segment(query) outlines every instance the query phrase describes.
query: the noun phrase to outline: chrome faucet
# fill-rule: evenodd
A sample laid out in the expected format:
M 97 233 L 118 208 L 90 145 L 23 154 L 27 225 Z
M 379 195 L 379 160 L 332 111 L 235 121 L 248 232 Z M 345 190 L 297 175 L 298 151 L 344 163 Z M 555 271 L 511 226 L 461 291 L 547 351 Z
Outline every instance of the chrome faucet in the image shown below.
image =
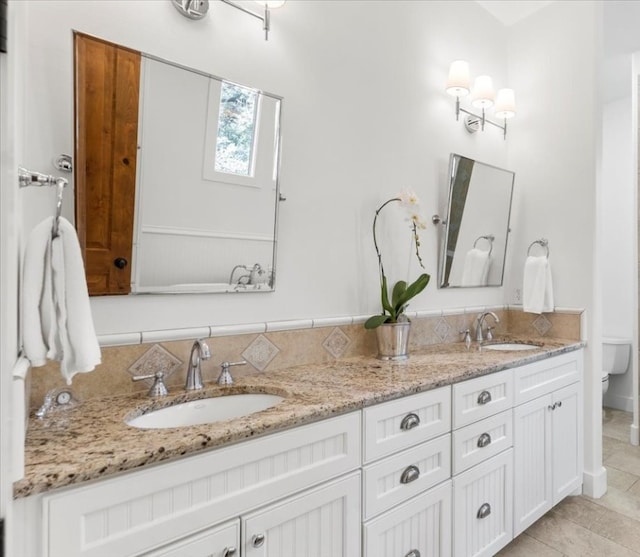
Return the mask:
M 484 312 L 478 315 L 476 322 L 475 336 L 477 341 L 481 343 L 484 339 L 483 334 L 483 325 L 485 321 L 487 316 L 492 316 L 496 324 L 500 322 L 498 316 L 493 312 Z M 490 330 L 489 333 L 490 336 Z M 489 335 L 488 338 L 489 341 Z
M 211 355 L 208 345 L 201 339 L 196 339 L 192 347 L 187 372 L 185 386 L 185 390 L 198 390 L 203 388 L 202 374 L 201 369 L 201 361 L 209 359 Z

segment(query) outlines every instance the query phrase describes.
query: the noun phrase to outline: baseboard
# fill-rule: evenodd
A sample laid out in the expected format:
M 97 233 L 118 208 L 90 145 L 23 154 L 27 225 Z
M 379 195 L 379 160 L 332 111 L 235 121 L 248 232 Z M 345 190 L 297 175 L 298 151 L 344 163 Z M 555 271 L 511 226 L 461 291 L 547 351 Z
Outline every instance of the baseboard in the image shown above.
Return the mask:
M 619 395 L 608 392 L 604 396 L 604 406 L 631 413 L 633 412 L 633 400 L 631 397 Z
M 583 494 L 596 499 L 601 497 L 607 492 L 607 470 L 602 466 L 596 473 L 590 473 L 585 471 L 583 474 Z

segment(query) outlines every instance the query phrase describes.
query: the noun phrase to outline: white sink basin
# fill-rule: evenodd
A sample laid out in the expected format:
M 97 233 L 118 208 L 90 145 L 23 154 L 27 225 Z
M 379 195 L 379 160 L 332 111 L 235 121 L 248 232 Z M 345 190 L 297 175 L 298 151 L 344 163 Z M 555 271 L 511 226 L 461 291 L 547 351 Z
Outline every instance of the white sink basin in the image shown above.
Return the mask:
M 507 342 L 503 343 L 499 343 L 483 345 L 481 349 L 500 351 L 526 351 L 535 349 L 540 348 L 540 346 L 531 344 L 521 343 L 510 343 Z
M 137 417 L 126 420 L 127 425 L 138 428 L 155 429 L 170 428 L 211 423 L 244 416 L 270 408 L 282 401 L 284 397 L 268 394 L 237 394 L 201 399 L 183 403 L 156 410 Z

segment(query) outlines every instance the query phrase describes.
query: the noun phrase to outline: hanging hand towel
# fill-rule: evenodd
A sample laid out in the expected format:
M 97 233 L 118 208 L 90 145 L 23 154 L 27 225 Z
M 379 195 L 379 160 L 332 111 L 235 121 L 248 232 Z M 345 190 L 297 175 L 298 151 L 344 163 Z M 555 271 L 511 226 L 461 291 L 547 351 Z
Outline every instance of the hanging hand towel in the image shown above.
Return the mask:
M 550 263 L 547 256 L 528 256 L 526 260 L 524 270 L 523 293 L 523 309 L 525 312 L 538 314 L 554 311 L 553 289 Z
M 92 319 L 81 251 L 74 227 L 65 218 L 60 218 L 58 226 L 59 236 L 51 239 L 53 219 L 48 218 L 37 226 L 30 235 L 25 253 L 25 261 L 23 277 L 23 342 L 26 355 L 34 367 L 43 366 L 46 359 L 60 361 L 61 372 L 69 385 L 74 374 L 92 371 L 101 361 L 101 354 Z
M 487 281 L 489 266 L 490 268 L 490 251 L 473 248 L 466 253 L 461 282 L 461 286 L 485 286 Z

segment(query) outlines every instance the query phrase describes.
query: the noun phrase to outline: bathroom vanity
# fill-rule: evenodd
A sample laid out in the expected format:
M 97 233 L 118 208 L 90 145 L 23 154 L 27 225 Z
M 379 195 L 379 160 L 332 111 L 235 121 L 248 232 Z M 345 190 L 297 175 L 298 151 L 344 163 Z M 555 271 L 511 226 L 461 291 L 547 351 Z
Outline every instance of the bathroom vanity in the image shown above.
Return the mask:
M 103 444 L 92 425 L 90 442 L 70 426 L 50 431 L 61 461 L 47 465 L 44 446 L 39 464 L 36 447 L 27 453 L 27 477 L 16 485 L 15 520 L 24 526 L 18 541 L 18 554 L 48 557 L 206 557 L 291 557 L 305 555 L 320 557 L 378 557 L 491 556 L 569 493 L 579 492 L 582 484 L 582 356 L 581 343 L 552 341 L 540 348 L 526 352 L 465 351 L 464 345 L 445 345 L 425 350 L 401 365 L 364 358 L 268 374 L 244 379 L 237 389 L 275 391 L 286 396 L 284 403 L 250 417 L 203 426 L 157 431 L 136 430 L 121 424 L 132 407 L 131 397 L 110 403 L 114 418 L 103 418 Z M 82 457 L 71 454 L 71 443 L 98 443 L 80 484 L 77 470 Z M 97 415 L 97 407 L 87 406 L 84 411 L 90 421 Z M 44 426 L 37 426 L 32 439 L 44 439 Z M 130 444 L 137 443 L 138 461 Z

